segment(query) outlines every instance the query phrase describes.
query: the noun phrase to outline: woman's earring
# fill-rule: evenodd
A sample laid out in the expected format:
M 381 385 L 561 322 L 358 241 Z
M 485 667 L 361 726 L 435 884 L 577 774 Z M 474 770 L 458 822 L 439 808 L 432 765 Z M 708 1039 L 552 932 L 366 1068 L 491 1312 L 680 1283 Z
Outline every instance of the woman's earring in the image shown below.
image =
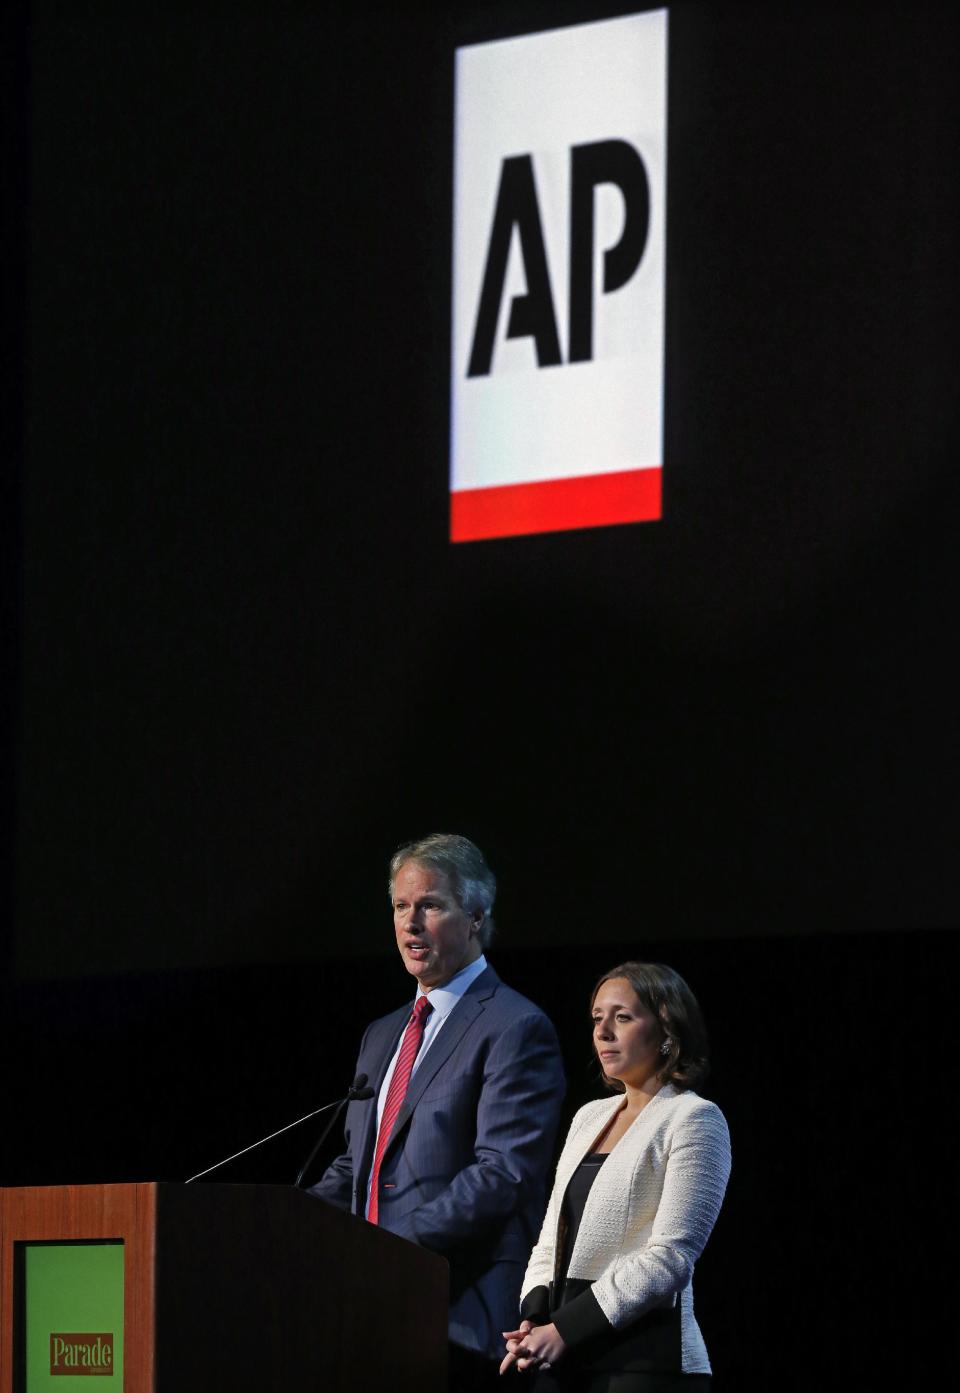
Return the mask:
M 659 1048 L 661 1055 L 666 1056 L 670 1054 L 672 1046 L 672 1042 L 667 1036 L 662 1042 Z

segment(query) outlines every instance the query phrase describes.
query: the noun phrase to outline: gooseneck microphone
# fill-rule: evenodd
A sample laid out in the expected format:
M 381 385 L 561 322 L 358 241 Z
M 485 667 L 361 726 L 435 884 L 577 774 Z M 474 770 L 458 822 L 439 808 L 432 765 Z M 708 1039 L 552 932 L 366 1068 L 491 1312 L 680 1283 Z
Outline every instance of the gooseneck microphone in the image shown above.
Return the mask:
M 367 1075 L 361 1072 L 355 1078 L 346 1096 L 334 1105 L 335 1109 L 295 1179 L 293 1187 L 298 1188 L 314 1159 L 346 1104 L 352 1101 L 363 1101 L 375 1097 L 375 1090 L 367 1084 Z
M 247 1146 L 200 1172 L 188 1178 L 184 1183 L 188 1184 L 226 1165 L 230 1162 L 259 1147 L 285 1132 L 331 1109 L 336 1109 L 328 1125 L 297 1178 L 297 1185 L 329 1131 L 332 1124 L 348 1101 L 360 1101 L 374 1096 L 374 1089 L 367 1087 L 367 1074 L 358 1074 L 353 1081 L 345 1097 L 323 1106 L 311 1112 Z

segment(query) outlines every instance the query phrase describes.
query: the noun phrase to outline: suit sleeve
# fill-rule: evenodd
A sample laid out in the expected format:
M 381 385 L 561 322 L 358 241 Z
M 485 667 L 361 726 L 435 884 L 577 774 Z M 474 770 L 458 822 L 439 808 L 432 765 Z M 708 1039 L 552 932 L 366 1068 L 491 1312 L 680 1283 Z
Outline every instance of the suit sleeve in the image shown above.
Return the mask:
M 428 1249 L 443 1252 L 459 1244 L 474 1242 L 484 1226 L 510 1217 L 540 1186 L 549 1166 L 565 1084 L 558 1041 L 552 1024 L 542 1012 L 529 1012 L 497 1031 L 484 1060 L 481 1092 L 477 1109 L 474 1160 L 455 1175 L 448 1186 L 428 1202 L 406 1215 L 393 1231 Z
M 331 1163 L 318 1183 L 308 1188 L 308 1193 L 329 1203 L 338 1208 L 348 1211 L 352 1208 L 353 1192 L 353 1169 L 349 1148 Z M 349 1147 L 349 1135 L 347 1141 Z

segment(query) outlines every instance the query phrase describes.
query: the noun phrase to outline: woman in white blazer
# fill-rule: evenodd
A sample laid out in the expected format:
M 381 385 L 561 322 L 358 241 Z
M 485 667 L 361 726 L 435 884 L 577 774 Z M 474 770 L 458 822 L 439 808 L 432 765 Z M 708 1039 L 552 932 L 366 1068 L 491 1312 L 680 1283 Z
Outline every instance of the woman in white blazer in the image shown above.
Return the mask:
M 558 1389 L 579 1393 L 698 1393 L 710 1387 L 710 1363 L 693 1311 L 692 1274 L 718 1215 L 730 1169 L 729 1133 L 721 1111 L 693 1090 L 708 1071 L 706 1031 L 695 996 L 677 972 L 660 964 L 624 963 L 602 976 L 592 996 L 593 1042 L 605 1080 L 616 1096 L 589 1103 L 574 1116 L 559 1162 L 539 1241 L 533 1250 L 522 1287 L 520 1327 L 505 1333 L 507 1352 L 500 1369 L 537 1370 L 537 1393 Z

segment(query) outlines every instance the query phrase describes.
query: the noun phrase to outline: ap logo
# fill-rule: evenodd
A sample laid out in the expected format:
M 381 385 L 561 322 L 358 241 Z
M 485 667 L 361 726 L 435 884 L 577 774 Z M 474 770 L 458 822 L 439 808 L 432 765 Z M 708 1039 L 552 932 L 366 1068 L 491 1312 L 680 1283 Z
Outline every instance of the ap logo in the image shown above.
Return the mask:
M 451 474 L 451 539 L 455 541 L 655 519 L 661 515 L 666 125 L 666 11 L 659 11 L 459 49 L 457 54 L 456 99 Z

